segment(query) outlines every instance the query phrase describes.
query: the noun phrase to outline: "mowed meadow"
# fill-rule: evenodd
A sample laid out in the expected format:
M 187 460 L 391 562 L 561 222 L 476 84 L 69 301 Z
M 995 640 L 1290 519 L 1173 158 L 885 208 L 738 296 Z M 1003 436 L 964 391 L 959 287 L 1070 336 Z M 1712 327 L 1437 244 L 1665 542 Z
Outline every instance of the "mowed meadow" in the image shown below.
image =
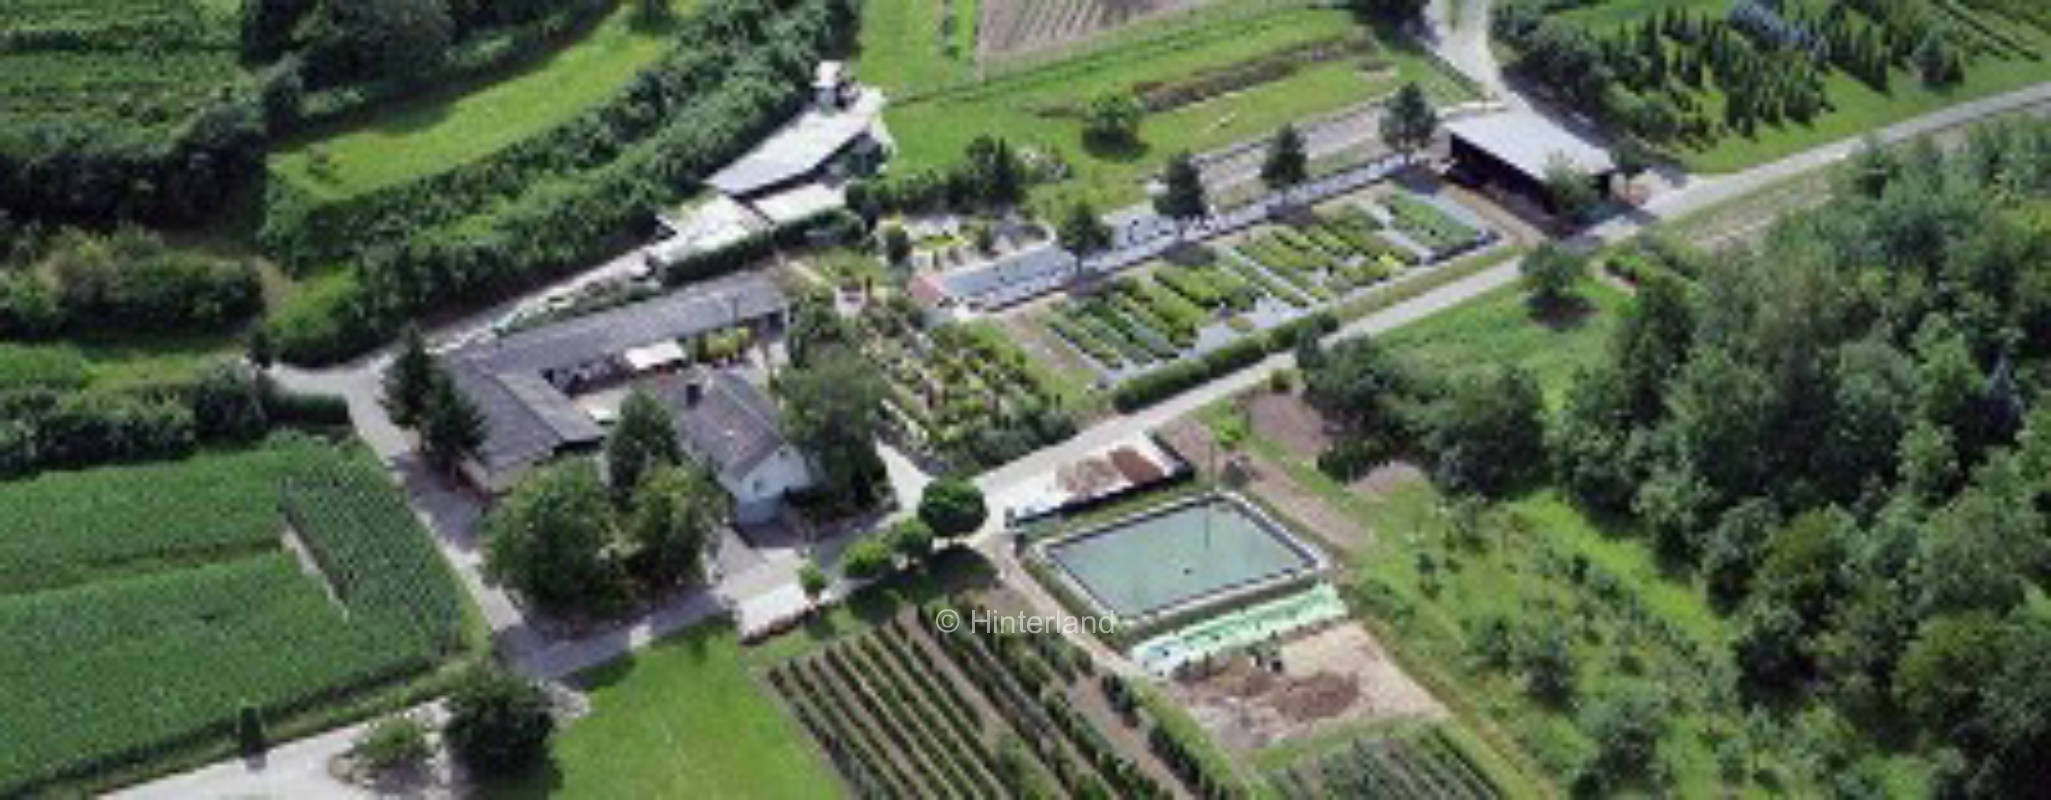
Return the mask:
M 0 738 L 0 794 L 89 786 L 102 779 L 172 760 L 196 760 L 226 753 L 236 719 L 248 707 L 276 734 L 318 728 L 353 710 L 397 702 L 410 687 L 477 645 L 467 601 L 402 497 L 370 458 L 302 438 L 285 437 L 247 451 L 207 453 L 182 461 L 48 473 L 0 486 L 0 592 L 0 708 L 7 708 L 7 735 Z

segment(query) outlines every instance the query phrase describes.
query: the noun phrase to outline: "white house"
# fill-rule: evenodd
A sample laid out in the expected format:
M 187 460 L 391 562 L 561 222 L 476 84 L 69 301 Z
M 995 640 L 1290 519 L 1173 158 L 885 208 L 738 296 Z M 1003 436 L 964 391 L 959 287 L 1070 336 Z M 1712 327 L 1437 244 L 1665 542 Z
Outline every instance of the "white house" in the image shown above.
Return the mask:
M 786 493 L 811 487 L 812 476 L 804 458 L 783 436 L 777 408 L 758 388 L 736 373 L 726 370 L 699 370 L 688 374 L 664 377 L 656 383 L 656 390 L 672 408 L 679 437 L 686 451 L 712 473 L 733 500 L 734 520 L 744 526 L 772 521 L 780 514 Z

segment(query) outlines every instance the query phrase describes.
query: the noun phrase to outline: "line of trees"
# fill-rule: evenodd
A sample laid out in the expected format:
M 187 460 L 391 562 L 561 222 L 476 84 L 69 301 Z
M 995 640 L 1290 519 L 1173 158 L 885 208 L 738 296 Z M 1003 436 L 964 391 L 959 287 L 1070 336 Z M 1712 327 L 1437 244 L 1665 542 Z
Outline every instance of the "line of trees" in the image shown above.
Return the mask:
M 157 235 L 129 226 L 104 235 L 69 228 L 43 237 L 33 223 L 14 230 L 0 223 L 0 277 L 0 337 L 43 338 L 76 331 L 211 331 L 238 324 L 263 308 L 258 276 L 250 263 L 168 247 Z
M 282 184 L 273 184 L 261 240 L 276 255 L 300 268 L 342 260 L 352 263 L 351 277 L 300 297 L 277 318 L 273 333 L 283 357 L 301 362 L 344 358 L 371 348 L 396 332 L 397 321 L 424 311 L 478 302 L 606 257 L 625 236 L 652 225 L 652 210 L 688 193 L 699 179 L 738 156 L 809 100 L 807 76 L 820 56 L 844 47 L 853 13 L 845 0 L 799 0 L 787 5 L 759 0 L 715 0 L 679 24 L 679 36 L 689 42 L 643 73 L 618 96 L 556 129 L 472 163 L 424 179 L 334 203 L 324 203 Z

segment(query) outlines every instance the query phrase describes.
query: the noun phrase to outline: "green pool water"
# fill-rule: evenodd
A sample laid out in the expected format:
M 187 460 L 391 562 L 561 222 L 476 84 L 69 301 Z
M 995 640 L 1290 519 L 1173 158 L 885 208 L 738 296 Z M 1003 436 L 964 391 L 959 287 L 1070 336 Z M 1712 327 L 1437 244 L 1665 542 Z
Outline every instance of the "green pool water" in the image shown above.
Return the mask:
M 1211 594 L 1316 567 L 1314 557 L 1234 501 L 1214 498 L 1203 502 L 1170 507 L 1128 519 L 1049 545 L 1047 555 L 1108 610 L 1125 619 L 1141 616 Z

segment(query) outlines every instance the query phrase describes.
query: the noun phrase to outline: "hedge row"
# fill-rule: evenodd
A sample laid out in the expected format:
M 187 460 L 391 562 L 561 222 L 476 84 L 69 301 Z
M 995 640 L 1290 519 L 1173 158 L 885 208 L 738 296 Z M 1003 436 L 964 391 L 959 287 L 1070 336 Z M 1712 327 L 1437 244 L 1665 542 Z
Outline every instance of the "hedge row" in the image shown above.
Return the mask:
M 1290 348 L 1307 332 L 1323 335 L 1338 329 L 1338 318 L 1328 311 L 1320 311 L 1261 332 L 1244 336 L 1201 356 L 1183 359 L 1124 381 L 1114 391 L 1113 404 L 1120 412 L 1129 412 L 1148 406 L 1213 379 L 1259 362 L 1270 353 Z
M 0 391 L 0 479 L 52 468 L 78 468 L 110 463 L 183 458 L 205 442 L 251 440 L 281 425 L 328 427 L 348 424 L 348 409 L 342 398 L 289 392 L 236 366 L 224 362 L 191 383 L 158 384 L 117 391 L 40 386 Z

